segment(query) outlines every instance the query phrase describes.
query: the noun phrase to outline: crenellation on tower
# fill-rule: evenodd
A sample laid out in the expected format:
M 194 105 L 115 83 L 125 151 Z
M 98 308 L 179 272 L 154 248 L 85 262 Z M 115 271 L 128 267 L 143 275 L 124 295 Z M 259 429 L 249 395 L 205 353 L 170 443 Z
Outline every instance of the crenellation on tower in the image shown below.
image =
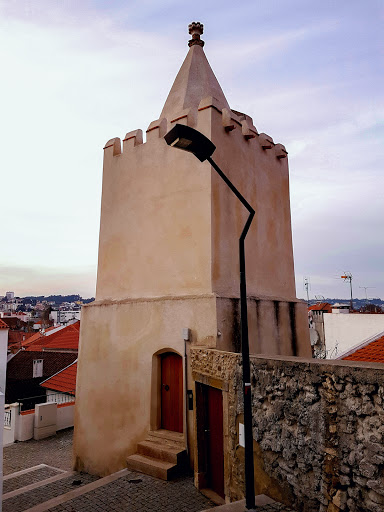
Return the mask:
M 244 119 L 241 123 L 242 129 L 242 133 L 245 139 L 247 140 L 255 138 L 258 133 L 252 122 L 251 123 L 248 119 Z
M 253 125 L 253 121 L 252 117 L 245 113 L 237 111 L 233 109 L 231 109 L 232 113 L 238 117 L 239 122 L 246 120 L 247 121 L 252 125 Z
M 215 109 L 218 113 L 222 113 L 222 106 L 220 101 L 214 97 L 212 96 L 207 96 L 201 100 L 198 106 L 198 111 L 201 111 L 211 107 Z
M 168 120 L 165 118 L 161 118 L 159 119 L 151 122 L 146 131 L 146 138 L 147 142 L 151 140 L 153 139 L 151 138 L 162 138 L 167 133 L 168 127 Z
M 278 160 L 279 159 L 283 159 L 287 157 L 288 153 L 284 145 L 279 143 L 275 145 L 275 154 Z
M 260 133 L 259 136 L 259 141 L 263 150 L 270 149 L 273 147 L 274 147 L 274 142 L 272 138 L 273 137 L 271 137 L 265 133 Z
M 198 108 L 192 107 L 187 108 L 175 114 L 169 119 L 162 117 L 151 122 L 146 131 L 146 141 L 144 142 L 143 135 L 143 131 L 139 129 L 128 132 L 123 140 L 123 147 L 121 147 L 121 140 L 117 137 L 109 140 L 104 147 L 105 149 L 113 147 L 113 156 L 117 156 L 136 147 L 158 139 L 163 137 L 173 124 L 177 123 L 182 124 L 196 128 L 199 122 L 200 113 L 208 109 L 212 109 L 221 116 L 223 129 L 229 136 L 237 128 L 241 129 L 242 136 L 247 142 L 251 142 L 253 139 L 258 140 L 261 147 L 264 150 L 275 148 L 274 155 L 279 160 L 286 158 L 288 152 L 283 144 L 275 144 L 272 137 L 264 133 L 259 133 L 253 123 L 252 117 L 246 114 L 231 110 L 227 108 L 221 108 L 220 102 L 212 96 L 207 96 L 200 101 Z
M 106 150 L 109 148 L 113 148 L 113 156 L 116 156 L 121 154 L 121 140 L 119 137 L 115 137 L 117 138 L 110 139 L 105 145 L 103 149 Z
M 123 140 L 123 152 L 133 147 L 136 147 L 143 144 L 143 132 L 141 129 L 137 129 L 126 134 L 124 139 Z
M 189 107 L 185 109 L 176 113 L 171 117 L 170 122 L 171 124 L 175 123 L 184 124 L 191 127 L 196 127 L 198 114 L 198 109 L 195 107 Z
M 230 132 L 236 128 L 236 123 L 240 124 L 236 119 L 235 121 L 232 111 L 226 108 L 225 108 L 223 109 L 222 110 L 222 123 L 224 128 L 226 132 Z

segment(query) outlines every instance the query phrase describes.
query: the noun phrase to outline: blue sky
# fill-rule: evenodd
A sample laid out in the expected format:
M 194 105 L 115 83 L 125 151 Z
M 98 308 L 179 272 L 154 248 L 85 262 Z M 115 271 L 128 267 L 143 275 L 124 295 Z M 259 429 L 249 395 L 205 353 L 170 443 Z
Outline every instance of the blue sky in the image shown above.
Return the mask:
M 384 297 L 383 242 L 384 205 L 383 140 L 384 128 L 383 73 L 383 2 L 371 0 L 307 1 L 220 1 L 184 3 L 173 1 L 110 1 L 0 0 L 0 47 L 3 76 L 1 83 L 2 200 L 3 204 L 2 249 L 0 253 L 0 295 L 11 289 L 18 295 L 60 293 L 94 294 L 97 259 L 103 144 L 109 139 L 146 126 L 158 118 L 170 87 L 187 52 L 188 24 L 193 20 L 204 22 L 205 52 L 231 106 L 252 116 L 256 127 L 288 147 L 290 167 L 292 220 L 298 296 L 304 296 L 303 276 L 311 278 L 311 295 L 348 297 L 349 287 L 338 277 L 345 271 L 353 272 L 354 296 L 365 297 L 365 291 L 358 286 L 372 286 L 367 295 Z

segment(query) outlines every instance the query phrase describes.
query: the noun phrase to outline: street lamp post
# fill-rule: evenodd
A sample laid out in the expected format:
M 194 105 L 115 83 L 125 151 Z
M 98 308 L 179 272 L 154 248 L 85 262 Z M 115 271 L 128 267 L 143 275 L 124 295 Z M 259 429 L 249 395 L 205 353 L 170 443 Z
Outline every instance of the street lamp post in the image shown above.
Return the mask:
M 188 126 L 176 124 L 164 137 L 168 145 L 187 151 L 193 154 L 202 162 L 207 160 L 226 184 L 250 213 L 239 239 L 240 286 L 241 332 L 243 383 L 244 413 L 245 455 L 245 483 L 246 505 L 248 510 L 255 508 L 254 478 L 253 451 L 252 418 L 252 404 L 250 374 L 247 308 L 246 281 L 245 266 L 245 239 L 253 218 L 255 214 L 254 210 L 212 159 L 211 157 L 216 148 L 212 142 L 200 132 Z

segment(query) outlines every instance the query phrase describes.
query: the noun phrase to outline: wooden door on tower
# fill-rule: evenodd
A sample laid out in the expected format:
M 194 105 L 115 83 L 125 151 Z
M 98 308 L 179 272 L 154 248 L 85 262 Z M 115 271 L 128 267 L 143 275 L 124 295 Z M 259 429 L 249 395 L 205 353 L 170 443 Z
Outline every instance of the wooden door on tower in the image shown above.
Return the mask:
M 221 390 L 199 383 L 196 388 L 197 420 L 198 465 L 201 481 L 201 488 L 209 488 L 223 498 L 225 497 L 224 488 L 224 453 L 223 420 L 223 399 Z
M 182 357 L 173 353 L 166 353 L 161 356 L 161 427 L 168 430 L 183 433 L 183 380 Z
M 209 430 L 208 463 L 208 479 L 211 489 L 215 491 L 219 496 L 224 497 L 224 464 L 223 441 L 223 414 L 222 391 L 216 388 L 208 387 L 208 422 L 207 426 Z

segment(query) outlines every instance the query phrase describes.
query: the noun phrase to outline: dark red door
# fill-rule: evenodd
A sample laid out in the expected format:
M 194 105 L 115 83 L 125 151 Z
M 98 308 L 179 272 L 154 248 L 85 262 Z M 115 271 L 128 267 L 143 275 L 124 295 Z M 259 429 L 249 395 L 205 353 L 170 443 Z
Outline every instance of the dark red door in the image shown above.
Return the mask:
M 224 498 L 224 464 L 223 441 L 223 414 L 222 391 L 212 387 L 208 387 L 208 412 L 207 416 L 208 428 L 208 471 L 207 478 L 210 488 L 219 495 Z
M 183 382 L 182 357 L 173 353 L 162 354 L 161 363 L 161 425 L 163 429 L 179 432 L 183 432 Z
M 198 458 L 199 484 L 201 488 L 210 488 L 220 496 L 224 498 L 224 469 L 223 426 L 223 406 L 222 391 L 218 389 L 202 384 L 196 383 L 196 407 Z

